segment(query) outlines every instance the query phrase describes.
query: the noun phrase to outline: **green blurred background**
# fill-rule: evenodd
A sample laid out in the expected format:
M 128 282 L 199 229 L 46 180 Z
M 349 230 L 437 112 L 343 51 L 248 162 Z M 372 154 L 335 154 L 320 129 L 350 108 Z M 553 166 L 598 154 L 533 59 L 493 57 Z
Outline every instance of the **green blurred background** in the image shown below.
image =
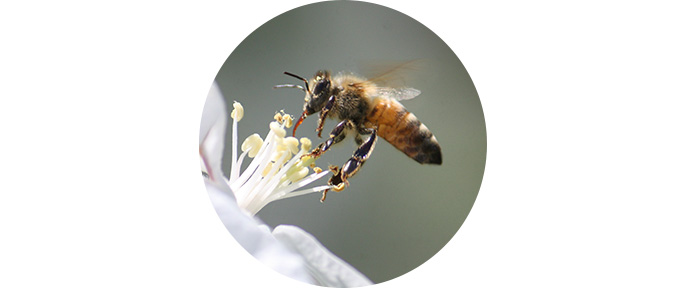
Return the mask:
M 240 141 L 255 132 L 265 137 L 271 117 L 279 110 L 298 116 L 302 109 L 304 93 L 296 89 L 272 89 L 273 85 L 286 83 L 301 84 L 298 80 L 282 74 L 285 70 L 309 78 L 319 69 L 363 73 L 362 64 L 400 62 L 423 58 L 420 69 L 409 72 L 404 84 L 423 91 L 419 97 L 401 102 L 430 128 L 442 146 L 443 166 L 420 165 L 380 138 L 375 150 L 360 172 L 350 182 L 350 187 L 339 193 L 330 192 L 324 204 L 319 202 L 321 194 L 312 194 L 274 202 L 265 207 L 257 216 L 272 227 L 281 224 L 297 225 L 317 237 L 326 247 L 377 283 L 395 278 L 419 266 L 440 250 L 458 230 L 470 211 L 479 190 L 484 171 L 486 155 L 486 130 L 481 104 L 474 86 L 462 63 L 442 40 L 419 22 L 394 10 L 378 5 L 361 2 L 338 1 L 317 3 L 297 8 L 276 17 L 254 31 L 232 53 L 219 71 L 216 80 L 227 101 L 229 112 L 233 101 L 242 102 L 246 115 L 239 124 Z M 341 166 L 357 147 L 350 136 L 317 161 L 317 165 L 325 169 L 330 164 Z M 309 137 L 316 145 L 325 139 L 318 139 L 314 131 L 318 115 L 311 115 L 299 129 L 297 137 Z M 324 127 L 324 138 L 337 122 L 329 119 Z M 222 167 L 227 175 L 230 169 L 228 162 Z M 315 184 L 326 184 L 329 175 Z M 231 151 L 227 146 L 225 153 L 228 159 Z

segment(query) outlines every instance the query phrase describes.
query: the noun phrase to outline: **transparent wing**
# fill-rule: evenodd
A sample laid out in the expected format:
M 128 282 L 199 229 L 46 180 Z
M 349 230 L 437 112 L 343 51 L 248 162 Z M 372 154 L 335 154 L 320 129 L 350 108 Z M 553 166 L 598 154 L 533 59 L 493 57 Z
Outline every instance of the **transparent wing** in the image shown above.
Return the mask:
M 403 88 L 378 87 L 377 87 L 377 96 L 382 97 L 386 97 L 391 98 L 397 100 L 406 100 L 411 99 L 419 95 L 421 91 L 416 89 L 407 87 Z

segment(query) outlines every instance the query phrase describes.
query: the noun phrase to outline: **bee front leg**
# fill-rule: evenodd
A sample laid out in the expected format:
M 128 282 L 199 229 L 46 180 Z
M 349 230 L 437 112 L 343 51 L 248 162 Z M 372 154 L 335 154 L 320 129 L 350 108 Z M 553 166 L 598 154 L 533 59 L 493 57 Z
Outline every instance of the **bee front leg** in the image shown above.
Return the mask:
M 321 138 L 321 136 L 325 119 L 335 103 L 336 97 L 335 99 L 335 95 L 331 95 L 329 99 L 325 106 L 322 109 L 320 113 L 320 117 L 317 124 L 316 132 L 318 133 L 318 137 Z
M 322 143 L 310 153 L 303 156 L 302 157 L 310 156 L 314 157 L 318 157 L 330 148 L 332 145 L 341 141 L 347 136 L 347 129 L 351 128 L 355 125 L 349 120 L 343 120 L 337 124 L 330 134 L 329 138 L 326 141 Z
M 377 138 L 376 129 L 372 128 L 366 129 L 366 133 L 371 133 L 370 137 L 356 149 L 352 156 L 341 168 L 335 167 L 329 167 L 334 174 L 328 181 L 328 185 L 336 186 L 333 190 L 337 192 L 342 191 L 345 186 L 349 186 L 348 179 L 356 174 L 370 156 L 374 149 Z M 326 191 L 324 191 L 322 201 L 325 200 Z

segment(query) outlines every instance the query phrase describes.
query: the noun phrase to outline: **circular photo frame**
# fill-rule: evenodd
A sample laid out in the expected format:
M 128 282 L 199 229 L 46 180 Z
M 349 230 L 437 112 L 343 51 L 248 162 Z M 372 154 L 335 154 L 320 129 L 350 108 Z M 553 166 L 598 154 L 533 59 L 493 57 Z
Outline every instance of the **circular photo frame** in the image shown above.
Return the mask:
M 476 198 L 483 178 L 486 156 L 486 127 L 479 97 L 467 71 L 452 50 L 432 31 L 408 16 L 384 6 L 362 2 L 339 1 L 310 4 L 285 12 L 259 27 L 232 52 L 218 73 L 204 109 L 200 137 L 200 150 L 203 174 L 212 201 L 223 222 L 240 244 L 257 258 L 279 272 L 297 280 L 324 286 L 365 286 L 390 280 L 413 270 L 438 253 L 463 224 Z

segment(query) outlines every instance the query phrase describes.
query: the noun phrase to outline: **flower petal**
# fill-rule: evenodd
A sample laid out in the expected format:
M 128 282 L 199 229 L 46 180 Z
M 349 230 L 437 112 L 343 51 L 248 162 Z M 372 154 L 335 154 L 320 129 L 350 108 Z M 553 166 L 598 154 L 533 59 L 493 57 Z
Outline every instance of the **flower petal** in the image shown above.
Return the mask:
M 228 186 L 220 187 L 209 181 L 206 181 L 206 187 L 212 202 L 216 211 L 224 225 L 242 247 L 261 262 L 284 275 L 303 282 L 314 284 L 313 278 L 310 275 L 301 256 L 289 249 L 283 244 L 273 237 L 268 229 L 262 228 L 265 224 L 261 223 L 258 219 L 248 216 L 239 208 Z
M 365 276 L 343 260 L 333 254 L 316 240 L 315 237 L 298 227 L 290 225 L 279 225 L 273 230 L 273 235 L 284 244 L 301 254 L 306 261 L 309 270 L 320 285 L 334 287 L 361 287 L 374 284 Z
M 227 114 L 224 101 L 220 90 L 215 81 L 208 94 L 207 100 L 204 106 L 200 128 L 199 143 L 199 152 L 202 159 L 202 171 L 207 172 L 211 180 L 218 183 L 223 182 L 223 177 L 221 167 L 222 156 L 224 148 L 224 141 L 226 130 Z

